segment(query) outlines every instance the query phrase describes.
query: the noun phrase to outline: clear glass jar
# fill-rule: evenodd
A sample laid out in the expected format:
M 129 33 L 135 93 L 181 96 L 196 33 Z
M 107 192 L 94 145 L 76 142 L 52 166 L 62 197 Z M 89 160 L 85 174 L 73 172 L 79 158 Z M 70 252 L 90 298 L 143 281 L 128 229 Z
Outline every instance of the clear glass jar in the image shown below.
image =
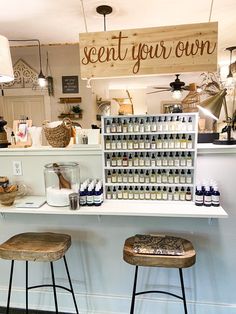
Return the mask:
M 44 166 L 44 173 L 45 185 L 46 197 L 47 203 L 51 206 L 69 206 L 69 194 L 74 193 L 78 193 L 79 188 L 80 184 L 80 177 L 79 164 L 75 162 L 58 162 L 56 163 L 49 163 Z

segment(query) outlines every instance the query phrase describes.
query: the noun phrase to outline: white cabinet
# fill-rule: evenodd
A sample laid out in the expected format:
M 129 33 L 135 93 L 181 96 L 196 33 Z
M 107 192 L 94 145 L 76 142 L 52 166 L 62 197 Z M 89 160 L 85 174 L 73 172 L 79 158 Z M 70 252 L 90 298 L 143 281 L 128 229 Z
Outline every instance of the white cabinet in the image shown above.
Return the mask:
M 194 192 L 197 131 L 197 114 L 193 113 L 187 114 L 167 114 L 147 116 L 115 116 L 103 117 L 102 125 L 103 127 L 103 148 L 104 182 L 106 199 L 145 200 L 192 201 Z

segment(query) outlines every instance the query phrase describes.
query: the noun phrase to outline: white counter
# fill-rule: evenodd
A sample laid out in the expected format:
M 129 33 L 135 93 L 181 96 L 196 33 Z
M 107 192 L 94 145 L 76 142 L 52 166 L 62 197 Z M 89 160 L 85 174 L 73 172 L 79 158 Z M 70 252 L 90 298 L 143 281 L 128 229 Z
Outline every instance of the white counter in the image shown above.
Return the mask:
M 135 201 L 113 200 L 109 201 L 107 200 L 100 206 L 85 206 L 75 210 L 70 210 L 69 207 L 53 207 L 46 204 L 39 208 L 21 208 L 13 206 L 4 206 L 0 207 L 0 213 L 17 214 L 23 213 L 34 214 L 46 214 L 69 215 L 85 215 L 118 216 L 141 216 L 164 217 L 184 217 L 195 218 L 193 217 L 202 218 L 227 218 L 228 216 L 222 207 L 201 207 L 195 206 L 193 202 L 185 202 L 151 201 Z M 16 203 L 22 202 L 21 200 L 17 200 Z M 30 201 L 30 197 L 26 198 Z
M 55 155 L 59 156 L 66 155 L 68 156 L 76 154 L 81 155 L 102 155 L 102 149 L 101 145 L 83 145 L 77 144 L 79 145 L 72 145 L 65 148 L 54 148 L 50 146 L 42 146 L 38 148 L 30 148 L 32 147 L 26 148 L 4 148 L 0 149 L 1 155 L 4 156 L 12 155 L 21 156 L 33 156 L 37 155 L 42 156 L 55 156 Z M 234 154 L 236 153 L 236 145 L 216 145 L 209 143 L 199 144 L 198 142 L 197 146 L 197 150 L 198 154 L 214 154 L 218 153 L 223 154 L 229 153 Z

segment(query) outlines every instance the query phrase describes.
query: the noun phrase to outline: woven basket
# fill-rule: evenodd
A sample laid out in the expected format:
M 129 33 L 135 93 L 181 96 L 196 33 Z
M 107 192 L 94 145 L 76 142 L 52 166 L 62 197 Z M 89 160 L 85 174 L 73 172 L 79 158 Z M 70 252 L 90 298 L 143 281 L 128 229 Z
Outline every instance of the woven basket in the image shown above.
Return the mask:
M 71 131 L 72 123 L 70 119 L 68 118 L 64 118 L 61 124 L 56 127 L 52 128 L 46 126 L 49 122 L 50 121 L 45 121 L 43 124 L 43 128 L 45 135 L 46 138 L 49 144 L 53 147 L 65 147 L 69 144 L 71 136 Z

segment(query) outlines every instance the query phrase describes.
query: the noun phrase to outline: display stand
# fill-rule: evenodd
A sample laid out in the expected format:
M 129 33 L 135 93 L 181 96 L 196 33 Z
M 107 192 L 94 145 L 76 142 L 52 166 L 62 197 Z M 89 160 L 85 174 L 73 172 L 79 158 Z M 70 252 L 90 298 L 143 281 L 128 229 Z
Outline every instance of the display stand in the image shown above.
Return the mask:
M 194 200 L 195 182 L 196 149 L 197 139 L 197 114 L 193 113 L 186 114 L 169 114 L 134 116 L 115 116 L 103 117 L 102 123 L 104 179 L 105 193 L 105 199 L 136 200 L 147 200 L 190 201 Z

